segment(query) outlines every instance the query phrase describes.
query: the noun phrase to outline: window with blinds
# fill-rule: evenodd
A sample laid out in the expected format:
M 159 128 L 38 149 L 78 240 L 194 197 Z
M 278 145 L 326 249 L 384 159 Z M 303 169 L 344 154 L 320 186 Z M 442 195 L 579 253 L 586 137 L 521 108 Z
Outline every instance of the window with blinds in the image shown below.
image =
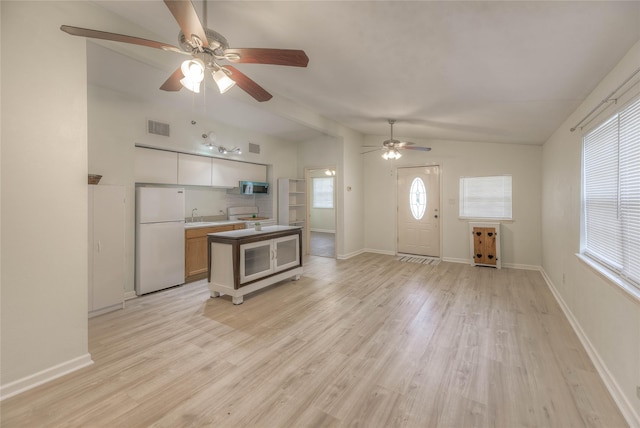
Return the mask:
M 625 280 L 640 288 L 640 99 L 637 99 L 595 129 L 583 137 L 584 246 L 583 253 L 612 270 Z
M 512 179 L 511 175 L 504 175 L 500 176 L 474 177 L 460 177 L 459 204 L 459 217 L 467 219 L 493 219 L 512 220 Z

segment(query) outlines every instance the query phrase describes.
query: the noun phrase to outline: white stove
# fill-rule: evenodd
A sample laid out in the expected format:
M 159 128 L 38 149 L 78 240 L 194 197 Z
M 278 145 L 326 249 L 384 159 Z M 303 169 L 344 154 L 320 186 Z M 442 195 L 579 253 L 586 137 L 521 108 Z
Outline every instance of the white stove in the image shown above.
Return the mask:
M 247 228 L 253 228 L 256 222 L 260 222 L 261 226 L 270 226 L 277 225 L 277 221 L 273 218 L 265 217 L 259 215 L 258 207 L 254 206 L 249 207 L 232 207 L 228 208 L 228 217 L 230 221 L 245 221 Z

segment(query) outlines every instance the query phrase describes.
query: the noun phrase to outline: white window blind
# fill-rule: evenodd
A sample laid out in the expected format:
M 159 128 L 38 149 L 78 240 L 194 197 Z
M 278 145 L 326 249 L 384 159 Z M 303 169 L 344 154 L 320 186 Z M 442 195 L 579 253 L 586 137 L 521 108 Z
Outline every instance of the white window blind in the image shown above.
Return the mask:
M 329 177 L 327 178 L 312 178 L 312 208 L 334 208 L 334 177 Z
M 640 287 L 640 98 L 598 127 L 583 137 L 583 151 L 585 244 L 584 253 L 615 271 L 622 277 Z
M 512 179 L 511 175 L 505 175 L 501 176 L 475 177 L 460 177 L 459 212 L 459 217 L 463 218 L 482 219 L 512 219 Z

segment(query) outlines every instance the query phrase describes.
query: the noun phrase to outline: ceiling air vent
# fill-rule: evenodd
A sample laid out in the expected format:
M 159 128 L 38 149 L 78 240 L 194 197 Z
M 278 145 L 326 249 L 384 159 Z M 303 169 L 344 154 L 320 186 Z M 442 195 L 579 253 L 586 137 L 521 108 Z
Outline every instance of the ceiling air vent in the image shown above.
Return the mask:
M 151 134 L 164 136 L 169 137 L 170 135 L 170 125 L 166 123 L 159 122 L 151 120 L 148 120 L 147 127 L 147 133 Z
M 260 154 L 260 146 L 259 144 L 249 143 L 249 153 L 253 153 Z

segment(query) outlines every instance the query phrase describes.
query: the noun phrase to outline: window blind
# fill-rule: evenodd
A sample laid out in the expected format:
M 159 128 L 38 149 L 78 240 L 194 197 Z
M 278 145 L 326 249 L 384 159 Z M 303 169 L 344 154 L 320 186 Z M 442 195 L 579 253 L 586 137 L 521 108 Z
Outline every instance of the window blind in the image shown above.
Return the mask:
M 583 139 L 583 165 L 585 254 L 607 266 L 623 277 L 636 285 L 640 285 L 640 99 L 635 101 L 588 134 Z
M 312 178 L 312 208 L 334 208 L 334 177 L 329 177 L 327 178 Z
M 462 218 L 485 219 L 512 219 L 512 178 L 509 174 L 502 176 L 474 177 L 460 177 L 460 191 L 459 216 Z

